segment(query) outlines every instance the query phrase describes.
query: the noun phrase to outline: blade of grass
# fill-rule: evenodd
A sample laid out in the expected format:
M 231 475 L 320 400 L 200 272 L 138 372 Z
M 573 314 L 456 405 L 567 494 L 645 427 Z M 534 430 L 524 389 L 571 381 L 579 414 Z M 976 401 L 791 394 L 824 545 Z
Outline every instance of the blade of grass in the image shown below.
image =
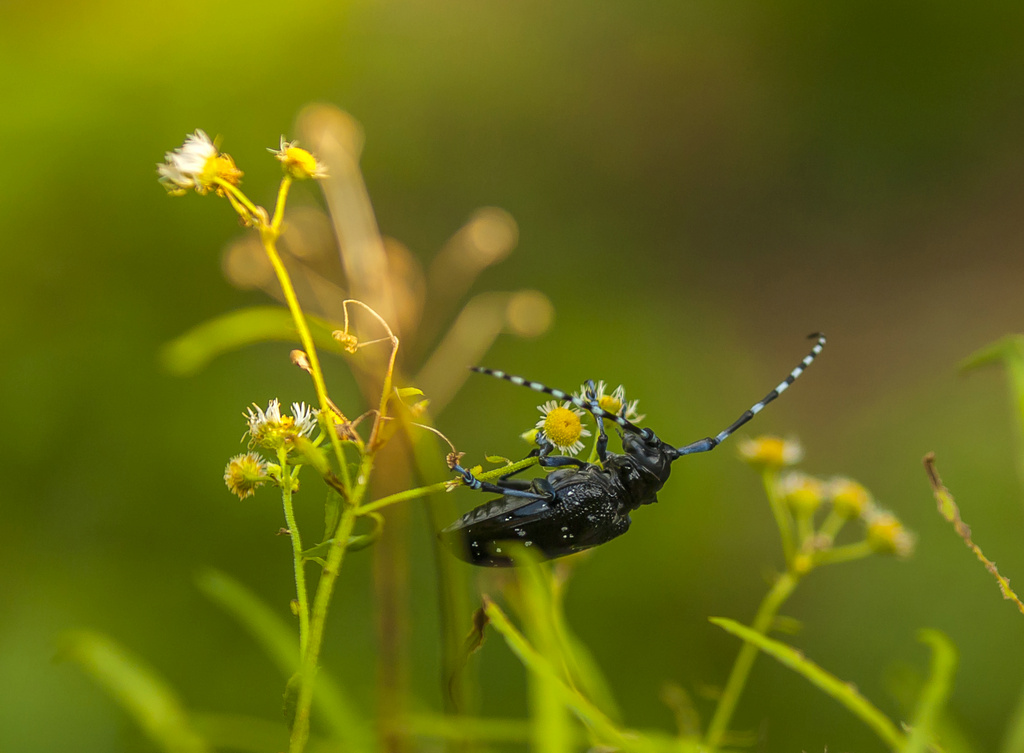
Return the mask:
M 939 718 L 951 692 L 953 679 L 957 665 L 957 651 L 950 639 L 940 632 L 935 630 L 926 629 L 919 632 L 918 638 L 933 649 L 929 676 L 921 692 L 908 741 L 903 753 L 925 753 L 936 736 L 935 731 Z
M 519 566 L 516 570 L 522 605 L 522 616 L 527 634 L 536 650 L 553 669 L 566 667 L 566 661 L 561 651 L 555 624 L 556 619 L 551 586 L 550 572 L 526 547 L 517 547 L 513 556 Z M 529 675 L 532 739 L 531 748 L 539 753 L 561 753 L 571 748 L 572 724 L 558 685 L 563 682 L 564 672 L 553 675 L 533 672 Z
M 1010 394 L 1016 419 L 1015 424 L 1018 442 L 1017 462 L 1018 479 L 1024 484 L 1024 335 L 1009 335 L 975 352 L 959 365 L 963 371 L 994 363 L 1002 363 L 1007 371 L 1010 384 Z
M 197 325 L 163 346 L 160 354 L 161 362 L 167 370 L 178 376 L 186 376 L 200 371 L 211 361 L 218 356 L 251 344 L 270 341 L 295 342 L 298 337 L 292 316 L 286 308 L 271 306 L 259 306 L 246 308 L 222 314 Z M 317 345 L 326 350 L 337 352 L 338 346 L 330 335 L 332 328 L 326 323 L 310 316 L 309 323 L 313 338 Z
M 208 569 L 197 574 L 197 585 L 204 594 L 231 615 L 247 630 L 280 670 L 285 678 L 292 677 L 299 665 L 298 641 L 296 631 L 242 584 L 224 573 L 213 569 Z M 357 750 L 370 750 L 374 748 L 373 737 L 341 687 L 323 668 L 318 673 L 314 701 L 324 721 L 332 730 L 334 737 Z
M 157 746 L 168 753 L 210 753 L 212 749 L 193 728 L 187 712 L 172 689 L 154 670 L 113 640 L 102 634 L 84 630 L 68 633 L 62 637 L 59 656 L 75 661 L 112 695 Z
M 1001 749 L 1002 753 L 1019 753 L 1024 750 L 1024 692 L 1022 692 L 1012 716 L 1005 736 L 1003 745 Z
M 531 673 L 542 675 L 558 693 L 562 702 L 570 708 L 582 722 L 588 725 L 601 742 L 619 749 L 639 753 L 650 753 L 661 749 L 660 745 L 631 731 L 620 730 L 602 711 L 580 693 L 563 682 L 554 667 L 540 654 L 533 647 L 494 602 L 485 596 L 484 608 L 492 626 L 505 640 L 511 650 Z
M 709 618 L 709 621 L 730 633 L 755 646 L 781 663 L 800 674 L 813 684 L 835 699 L 869 727 L 894 751 L 902 751 L 907 739 L 894 723 L 857 691 L 854 686 L 839 679 L 802 655 L 799 651 L 787 645 L 763 635 L 733 620 L 722 618 Z

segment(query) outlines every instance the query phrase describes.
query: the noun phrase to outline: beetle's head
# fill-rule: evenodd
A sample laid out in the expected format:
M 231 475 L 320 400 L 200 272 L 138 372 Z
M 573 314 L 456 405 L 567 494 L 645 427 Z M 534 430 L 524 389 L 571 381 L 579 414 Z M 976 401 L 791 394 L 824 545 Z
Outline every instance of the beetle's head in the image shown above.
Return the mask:
M 638 432 L 623 432 L 622 439 L 624 453 L 634 462 L 639 475 L 638 482 L 643 484 L 653 494 L 662 487 L 669 477 L 672 462 L 678 455 L 678 451 L 673 447 L 663 442 L 648 428 Z

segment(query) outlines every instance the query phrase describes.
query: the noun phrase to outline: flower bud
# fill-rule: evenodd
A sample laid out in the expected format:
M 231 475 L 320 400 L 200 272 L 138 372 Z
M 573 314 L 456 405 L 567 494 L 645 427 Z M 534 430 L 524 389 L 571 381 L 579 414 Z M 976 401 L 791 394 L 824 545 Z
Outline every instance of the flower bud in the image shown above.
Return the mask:
M 764 468 L 779 468 L 796 464 L 803 458 L 803 451 L 799 443 L 795 440 L 785 440 L 779 437 L 771 436 L 762 436 L 754 439 L 744 438 L 739 441 L 739 451 L 741 458 L 752 466 Z
M 820 480 L 799 472 L 789 472 L 778 482 L 778 492 L 780 496 L 797 517 L 811 517 L 824 500 L 824 486 Z
M 878 510 L 873 513 L 867 523 L 867 540 L 874 550 L 881 553 L 894 554 L 901 557 L 907 557 L 912 553 L 914 546 L 914 536 L 904 528 L 902 524 L 893 514 L 886 511 Z
M 256 489 L 268 481 L 267 463 L 257 454 L 249 452 L 231 458 L 225 469 L 224 479 L 229 491 L 243 499 L 254 494 Z
M 847 478 L 836 478 L 829 482 L 828 491 L 832 501 L 832 505 L 837 514 L 846 519 L 851 519 L 860 517 L 866 513 L 872 502 L 871 496 L 867 489 L 857 482 Z

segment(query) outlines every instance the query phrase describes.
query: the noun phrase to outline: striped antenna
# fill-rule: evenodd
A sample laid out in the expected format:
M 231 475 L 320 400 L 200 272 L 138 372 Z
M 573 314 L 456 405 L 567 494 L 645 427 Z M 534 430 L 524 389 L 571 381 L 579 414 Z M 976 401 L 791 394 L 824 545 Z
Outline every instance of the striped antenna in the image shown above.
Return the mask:
M 697 441 L 678 449 L 679 456 L 712 450 L 740 427 L 749 421 L 769 403 L 775 399 L 783 392 L 799 377 L 821 352 L 826 343 L 826 336 L 821 333 L 813 333 L 807 337 L 818 340 L 811 351 L 789 375 L 760 401 L 747 410 L 732 424 L 714 437 L 708 437 Z
M 470 370 L 483 374 L 489 375 L 535 391 L 550 395 L 558 400 L 567 401 L 597 417 L 614 422 L 624 429 L 645 436 L 652 435 L 651 430 L 639 427 L 621 416 L 607 411 L 597 405 L 595 401 L 589 401 L 558 389 L 552 388 L 540 383 L 528 380 L 522 377 L 509 374 L 503 371 L 490 369 L 484 367 L 472 366 Z

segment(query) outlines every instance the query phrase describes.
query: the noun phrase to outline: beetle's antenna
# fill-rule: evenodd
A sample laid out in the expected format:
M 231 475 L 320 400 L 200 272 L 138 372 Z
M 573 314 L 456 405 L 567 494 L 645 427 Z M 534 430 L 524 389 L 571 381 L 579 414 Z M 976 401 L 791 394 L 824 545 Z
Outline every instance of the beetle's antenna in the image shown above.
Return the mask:
M 483 367 L 473 366 L 470 370 L 492 376 L 551 396 L 559 400 L 567 401 L 597 417 L 614 422 L 624 429 L 644 436 L 653 435 L 650 429 L 645 429 L 637 426 L 623 417 L 605 410 L 594 401 L 588 401 L 582 398 L 558 389 L 552 388 L 540 383 L 531 381 L 519 376 L 512 375 L 500 370 L 494 370 Z
M 821 333 L 813 333 L 807 337 L 818 340 L 811 351 L 789 375 L 760 401 L 747 410 L 732 424 L 714 437 L 708 437 L 678 448 L 679 456 L 708 451 L 712 450 L 739 428 L 749 421 L 769 403 L 775 399 L 793 383 L 814 360 L 826 344 L 826 336 Z

